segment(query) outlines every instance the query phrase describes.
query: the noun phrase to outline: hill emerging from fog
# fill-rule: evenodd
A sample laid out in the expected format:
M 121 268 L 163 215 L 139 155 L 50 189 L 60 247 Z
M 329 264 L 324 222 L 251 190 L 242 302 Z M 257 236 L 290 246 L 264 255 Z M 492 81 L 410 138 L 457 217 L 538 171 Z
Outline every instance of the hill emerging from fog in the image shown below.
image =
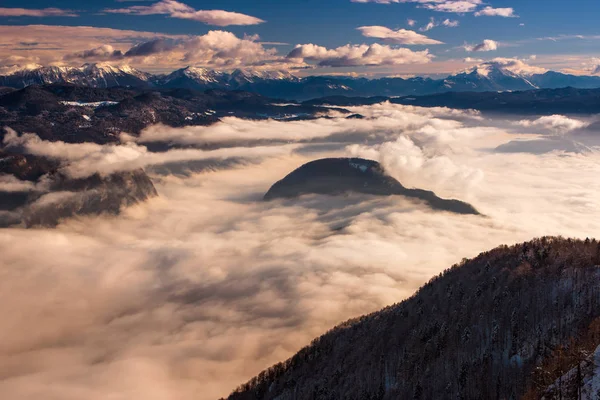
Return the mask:
M 454 266 L 425 284 L 413 297 L 375 313 L 346 322 L 318 338 L 291 358 L 264 371 L 230 395 L 229 400 L 262 399 L 445 399 L 449 398 L 468 399 L 550 398 L 574 398 L 579 388 L 588 385 L 595 369 L 588 363 L 600 341 L 600 244 L 594 240 L 583 241 L 557 238 L 542 238 L 510 247 L 502 246 Z
M 461 214 L 479 214 L 477 210 L 469 204 L 456 200 L 448 200 L 440 198 L 430 191 L 406 188 L 394 178 L 386 174 L 381 165 L 375 161 L 358 158 L 328 158 L 310 162 L 298 168 L 281 180 L 274 184 L 264 196 L 264 200 L 272 200 L 278 198 L 292 198 L 307 194 L 339 195 L 346 193 L 359 193 L 382 196 L 400 195 L 421 200 L 434 209 L 448 211 Z

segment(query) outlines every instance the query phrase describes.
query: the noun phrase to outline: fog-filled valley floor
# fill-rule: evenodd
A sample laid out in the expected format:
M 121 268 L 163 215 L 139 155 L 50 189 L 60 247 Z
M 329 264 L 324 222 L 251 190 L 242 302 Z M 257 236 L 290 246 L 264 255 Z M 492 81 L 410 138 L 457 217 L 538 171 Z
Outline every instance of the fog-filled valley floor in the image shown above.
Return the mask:
M 387 103 L 346 109 L 364 117 L 349 119 L 335 111 L 321 118 L 302 121 L 250 121 L 229 117 L 210 127 L 171 128 L 152 125 L 137 137 L 122 133 L 120 145 L 73 144 L 43 141 L 33 134 L 20 136 L 8 131 L 3 144 L 17 144 L 31 154 L 50 156 L 63 161 L 65 173 L 78 177 L 145 168 L 160 196 L 123 210 L 122 215 L 69 218 L 55 228 L 8 228 L 0 230 L 0 310 L 6 329 L 0 330 L 0 391 L 7 399 L 214 399 L 227 394 L 260 371 L 288 357 L 336 324 L 400 301 L 414 293 L 423 283 L 455 263 L 501 244 L 510 244 L 541 236 L 600 237 L 600 152 L 600 128 L 594 117 L 549 116 L 521 118 L 439 108 L 418 108 Z M 271 185 L 304 163 L 324 157 L 351 157 L 374 159 L 405 186 L 431 190 L 440 196 L 470 202 L 482 215 L 461 215 L 438 211 L 401 196 L 379 197 L 354 194 L 334 197 L 313 195 L 266 202 L 261 199 Z M 0 189 L 20 187 L 26 183 L 0 176 Z M 158 143 L 169 143 L 162 152 L 151 152 L 149 146 Z M 55 203 L 59 196 L 40 200 Z

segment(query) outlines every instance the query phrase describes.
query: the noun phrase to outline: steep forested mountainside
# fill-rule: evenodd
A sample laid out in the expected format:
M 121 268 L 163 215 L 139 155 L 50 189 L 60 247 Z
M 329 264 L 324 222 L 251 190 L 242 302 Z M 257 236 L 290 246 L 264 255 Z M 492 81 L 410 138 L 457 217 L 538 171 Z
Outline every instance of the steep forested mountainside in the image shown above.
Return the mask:
M 582 342 L 600 344 L 597 326 L 600 315 L 600 244 L 594 240 L 585 241 L 548 237 L 509 247 L 502 246 L 456 265 L 433 279 L 425 285 L 411 298 L 376 313 L 346 322 L 318 338 L 291 358 L 266 370 L 230 395 L 230 400 L 257 399 L 515 399 L 540 388 L 548 389 L 552 383 L 583 359 L 573 359 L 548 373 L 536 374 L 563 349 L 575 351 Z

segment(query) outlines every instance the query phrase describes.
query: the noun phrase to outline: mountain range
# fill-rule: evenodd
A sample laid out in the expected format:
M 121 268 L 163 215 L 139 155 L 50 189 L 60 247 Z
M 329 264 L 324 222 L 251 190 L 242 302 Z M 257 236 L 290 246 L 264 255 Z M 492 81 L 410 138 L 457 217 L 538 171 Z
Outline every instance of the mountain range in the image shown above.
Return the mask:
M 101 88 L 120 86 L 139 88 L 180 88 L 200 90 L 213 89 L 242 90 L 261 94 L 265 96 L 288 99 L 303 100 L 320 97 L 340 95 L 351 96 L 392 96 L 428 95 L 450 92 L 463 92 L 467 91 L 482 92 L 492 91 L 497 92 L 571 87 L 584 89 L 600 88 L 600 76 L 579 76 L 550 71 L 543 73 L 529 73 L 518 71 L 498 63 L 488 62 L 442 79 L 435 79 L 419 77 L 407 78 L 393 77 L 374 79 L 332 76 L 318 76 L 298 77 L 286 71 L 259 71 L 238 69 L 228 72 L 188 66 L 168 74 L 150 74 L 128 66 L 114 66 L 106 64 L 86 64 L 80 67 L 46 67 L 40 66 L 17 70 L 5 75 L 0 75 L 0 86 L 18 88 L 36 84 L 64 83 Z

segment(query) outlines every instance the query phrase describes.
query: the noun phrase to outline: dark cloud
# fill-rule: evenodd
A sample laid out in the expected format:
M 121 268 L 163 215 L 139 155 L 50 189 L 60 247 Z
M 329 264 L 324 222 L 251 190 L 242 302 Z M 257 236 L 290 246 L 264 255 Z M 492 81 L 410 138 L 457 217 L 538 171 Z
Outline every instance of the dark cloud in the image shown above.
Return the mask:
M 125 53 L 125 57 L 146 56 L 164 52 L 171 51 L 177 47 L 178 41 L 169 39 L 158 38 L 156 39 L 141 43 L 136 45 L 130 49 Z
M 93 49 L 87 50 L 81 52 L 75 53 L 65 56 L 66 60 L 80 59 L 85 60 L 91 59 L 96 60 L 120 60 L 124 58 L 124 55 L 121 50 L 114 49 L 111 45 L 103 45 Z

